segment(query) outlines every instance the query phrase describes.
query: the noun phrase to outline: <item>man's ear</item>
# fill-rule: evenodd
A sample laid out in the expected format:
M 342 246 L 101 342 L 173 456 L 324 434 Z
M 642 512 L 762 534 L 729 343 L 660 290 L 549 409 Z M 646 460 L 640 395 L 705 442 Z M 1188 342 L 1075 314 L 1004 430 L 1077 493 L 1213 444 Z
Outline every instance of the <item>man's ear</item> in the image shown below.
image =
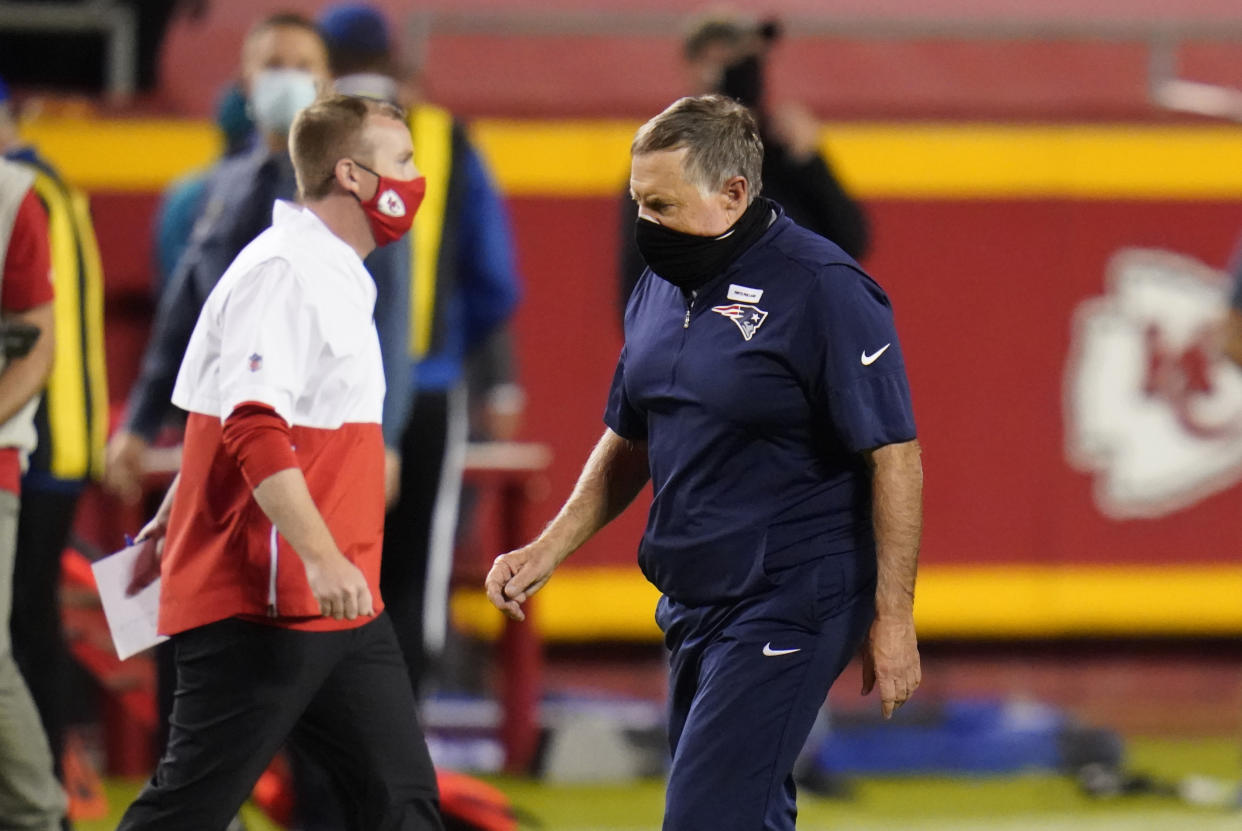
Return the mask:
M 726 209 L 732 212 L 741 213 L 745 211 L 749 202 L 749 184 L 744 176 L 735 176 L 726 181 L 723 190 L 726 200 Z
M 338 160 L 334 168 L 334 177 L 338 185 L 345 190 L 361 198 L 361 180 L 359 176 L 359 168 L 351 159 L 343 158 Z

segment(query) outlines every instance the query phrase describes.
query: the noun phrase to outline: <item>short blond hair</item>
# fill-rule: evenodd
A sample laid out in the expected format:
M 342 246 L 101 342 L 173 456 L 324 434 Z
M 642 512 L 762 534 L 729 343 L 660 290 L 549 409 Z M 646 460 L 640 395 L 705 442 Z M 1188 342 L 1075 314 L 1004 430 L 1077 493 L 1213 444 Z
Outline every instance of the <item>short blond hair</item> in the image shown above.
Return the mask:
M 684 172 L 689 181 L 706 191 L 718 191 L 730 178 L 741 176 L 747 180 L 749 197 L 753 198 L 760 194 L 763 156 L 763 146 L 756 120 L 747 108 L 733 99 L 713 94 L 679 99 L 640 128 L 631 144 L 631 156 L 660 151 L 686 149 Z
M 405 114 L 401 109 L 389 103 L 359 96 L 334 94 L 318 99 L 295 117 L 289 136 L 289 148 L 302 201 L 320 199 L 331 193 L 335 179 L 335 166 L 342 159 L 363 155 L 370 161 L 370 148 L 365 146 L 362 135 L 366 120 L 371 114 L 405 121 Z

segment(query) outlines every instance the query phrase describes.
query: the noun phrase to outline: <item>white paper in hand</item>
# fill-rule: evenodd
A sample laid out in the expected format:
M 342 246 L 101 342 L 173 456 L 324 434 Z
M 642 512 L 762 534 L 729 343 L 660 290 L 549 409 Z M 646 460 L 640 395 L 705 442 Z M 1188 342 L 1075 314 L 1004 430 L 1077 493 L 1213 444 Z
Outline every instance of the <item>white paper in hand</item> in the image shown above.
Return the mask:
M 145 544 L 137 543 L 93 563 L 92 568 L 107 621 L 118 656 L 122 660 L 166 640 L 167 636 L 159 635 L 157 631 L 160 587 L 161 581 L 157 579 L 132 596 L 125 596 L 133 575 L 135 562 Z

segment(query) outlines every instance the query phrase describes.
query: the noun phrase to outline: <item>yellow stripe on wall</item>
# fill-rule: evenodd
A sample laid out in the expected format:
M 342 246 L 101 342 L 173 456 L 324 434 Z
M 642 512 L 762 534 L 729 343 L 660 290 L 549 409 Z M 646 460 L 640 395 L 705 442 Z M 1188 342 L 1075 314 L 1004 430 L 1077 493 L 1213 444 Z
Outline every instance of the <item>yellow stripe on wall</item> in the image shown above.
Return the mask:
M 829 124 L 824 131 L 826 149 L 847 184 L 865 198 L 961 198 L 1038 197 L 1162 199 L 1242 198 L 1242 126 L 1055 125 L 1035 126 L 975 124 Z M 471 132 L 505 192 L 517 196 L 619 196 L 628 176 L 628 146 L 638 123 L 612 120 L 568 121 L 484 120 L 474 121 Z M 138 120 L 53 120 L 31 123 L 23 131 L 74 183 L 91 190 L 157 190 L 178 175 L 211 162 L 221 145 L 214 129 L 205 122 Z
M 828 146 L 847 184 L 868 196 L 953 198 L 1004 197 L 1138 198 L 1201 198 L 1234 197 L 1242 193 L 1242 129 L 1230 126 L 1192 127 L 1157 127 L 1126 125 L 1000 126 L 959 124 L 951 125 L 849 125 L 830 130 Z
M 495 121 L 484 120 L 471 123 L 471 136 L 487 160 L 503 191 L 512 195 L 612 196 L 619 198 L 628 182 L 630 143 L 639 124 L 619 121 L 579 121 L 545 122 Z
M 1111 635 L 1242 635 L 1242 566 L 1162 567 L 1058 567 L 1008 565 L 1004 566 L 944 566 L 924 568 L 918 579 L 916 618 L 920 637 L 936 638 L 1104 636 Z M 570 570 L 557 574 L 537 596 L 536 621 L 542 636 L 550 641 L 579 642 L 596 640 L 655 641 L 662 636 L 652 620 L 658 593 L 635 568 L 614 567 Z M 464 631 L 491 639 L 499 632 L 503 619 L 477 588 L 460 588 L 453 597 L 453 622 Z
M 71 184 L 88 190 L 159 191 L 176 177 L 207 164 L 218 156 L 223 145 L 217 130 L 210 123 L 179 120 L 134 119 L 116 120 L 65 119 L 61 120 L 41 120 L 22 126 L 22 137 L 35 145 Z

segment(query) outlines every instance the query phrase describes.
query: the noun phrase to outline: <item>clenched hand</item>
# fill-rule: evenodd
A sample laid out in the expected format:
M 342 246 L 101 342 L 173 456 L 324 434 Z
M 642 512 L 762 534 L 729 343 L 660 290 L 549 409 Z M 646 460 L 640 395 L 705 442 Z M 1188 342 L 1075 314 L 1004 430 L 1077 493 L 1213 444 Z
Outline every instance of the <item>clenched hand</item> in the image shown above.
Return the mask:
M 360 616 L 369 616 L 374 614 L 373 600 L 363 572 L 341 554 L 305 564 L 308 582 L 323 615 L 339 620 L 344 619 L 353 620 Z

